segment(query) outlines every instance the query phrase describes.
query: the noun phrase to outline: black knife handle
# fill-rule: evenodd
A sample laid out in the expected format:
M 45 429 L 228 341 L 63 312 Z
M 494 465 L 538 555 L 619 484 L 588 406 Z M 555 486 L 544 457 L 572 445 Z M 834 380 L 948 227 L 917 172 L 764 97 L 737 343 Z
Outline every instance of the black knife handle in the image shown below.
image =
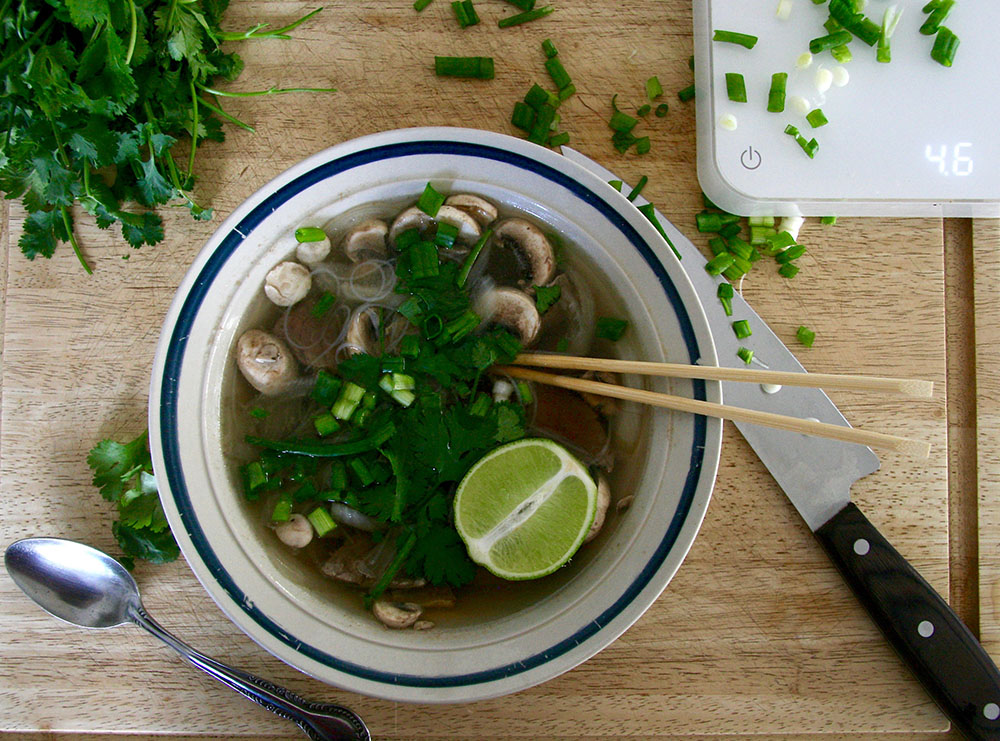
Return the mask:
M 961 732 L 971 739 L 1000 739 L 1000 672 L 976 638 L 940 596 L 889 543 L 854 504 L 849 504 L 816 531 L 817 536 L 877 625 L 944 712 Z

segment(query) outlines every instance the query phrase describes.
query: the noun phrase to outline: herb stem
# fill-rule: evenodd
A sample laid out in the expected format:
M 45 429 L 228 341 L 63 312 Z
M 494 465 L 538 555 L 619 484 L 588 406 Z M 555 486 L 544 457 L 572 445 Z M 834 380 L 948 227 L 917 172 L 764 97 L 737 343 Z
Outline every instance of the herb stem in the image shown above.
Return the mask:
M 410 530 L 402 544 L 398 549 L 393 559 L 372 589 L 365 597 L 365 602 L 369 605 L 380 597 L 387 588 L 406 560 L 416 543 L 417 537 L 416 533 Z
M 216 33 L 216 37 L 219 41 L 240 40 L 245 40 L 253 38 L 277 38 L 286 39 L 290 38 L 287 34 L 291 31 L 323 10 L 323 7 L 319 7 L 295 21 L 281 28 L 262 33 L 256 33 L 268 25 L 267 23 L 257 25 L 245 32 L 226 32 Z
M 273 87 L 266 90 L 237 92 L 227 91 L 221 91 L 198 83 L 197 86 L 203 91 L 215 96 L 241 98 L 264 96 L 274 94 L 305 92 L 336 92 L 336 89 L 328 88 L 279 88 Z
M 51 14 L 42 24 L 20 47 L 0 63 L 0 73 L 13 64 L 24 52 L 28 50 L 41 35 L 46 32 L 55 19 L 55 15 Z
M 128 0 L 130 16 L 130 32 L 129 43 L 126 55 L 125 64 L 126 66 L 130 65 L 135 49 L 137 38 L 137 15 L 136 6 L 134 0 Z
M 198 96 L 195 87 L 194 77 L 192 76 L 189 82 L 189 87 L 192 100 L 192 116 L 191 139 L 191 145 L 188 164 L 188 177 L 193 176 L 195 157 L 197 149 L 198 139 L 199 119 Z
M 65 206 L 61 206 L 60 210 L 67 237 L 79 261 L 88 275 L 92 275 L 93 271 L 87 262 L 83 255 L 80 247 L 74 235 L 68 212 Z
M 223 110 L 223 109 L 210 103 L 204 99 L 199 97 L 199 102 L 204 106 L 224 119 L 237 126 L 252 133 L 255 133 L 255 129 L 241 120 Z

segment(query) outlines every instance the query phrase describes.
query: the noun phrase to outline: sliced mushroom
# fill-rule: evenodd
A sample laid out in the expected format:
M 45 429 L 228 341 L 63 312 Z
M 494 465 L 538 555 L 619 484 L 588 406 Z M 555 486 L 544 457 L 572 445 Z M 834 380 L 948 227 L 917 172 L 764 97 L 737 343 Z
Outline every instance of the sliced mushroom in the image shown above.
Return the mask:
M 618 413 L 620 407 L 617 400 L 611 397 L 603 396 L 584 392 L 581 394 L 585 401 L 604 417 L 608 418 Z M 588 371 L 580 377 L 586 380 L 593 380 L 604 383 L 616 385 L 621 385 L 621 380 L 618 374 L 606 371 Z
M 374 355 L 377 347 L 378 317 L 377 312 L 370 307 L 356 310 L 350 318 L 346 338 L 346 342 L 352 355 L 359 352 Z
M 463 210 L 453 206 L 442 205 L 435 218 L 438 222 L 448 224 L 457 228 L 459 232 L 456 238 L 456 243 L 470 245 L 475 244 L 481 236 L 481 229 L 479 224 L 473 216 Z
M 408 602 L 416 604 L 425 609 L 449 609 L 455 607 L 456 601 L 454 593 L 449 586 L 424 586 L 419 588 L 409 589 L 404 592 L 393 590 L 388 595 L 388 600 L 396 602 Z
M 419 605 L 407 602 L 391 602 L 380 598 L 371 606 L 374 616 L 387 627 L 393 629 L 405 629 L 414 625 L 422 614 L 423 610 Z
M 541 326 L 541 319 L 533 298 L 522 291 L 512 288 L 493 288 L 483 293 L 476 302 L 476 311 L 485 319 L 508 328 L 517 335 L 522 345 L 528 347 L 536 340 Z
M 285 261 L 272 268 L 265 277 L 264 288 L 265 295 L 276 305 L 286 307 L 293 305 L 304 298 L 308 294 L 311 287 L 311 279 L 310 272 L 305 266 L 293 261 Z
M 596 477 L 597 489 L 597 507 L 592 525 L 583 542 L 587 543 L 594 539 L 603 527 L 611 501 L 609 484 L 606 477 L 602 472 L 598 472 Z
M 502 402 L 509 401 L 514 391 L 514 385 L 505 379 L 501 378 L 494 381 L 492 392 L 494 402 Z
M 417 620 L 413 626 L 413 630 L 418 631 L 423 631 L 432 629 L 436 626 L 432 621 L 426 620 Z
M 400 234 L 411 229 L 416 229 L 422 233 L 432 224 L 433 220 L 430 216 L 416 206 L 412 206 L 398 215 L 394 221 L 389 231 L 389 239 L 391 244 L 395 245 L 397 239 Z
M 509 218 L 500 222 L 494 230 L 492 241 L 491 259 L 500 262 L 513 256 L 521 275 L 517 282 L 523 286 L 546 285 L 552 281 L 556 271 L 556 258 L 552 244 L 540 228 L 525 219 L 517 218 Z
M 312 541 L 313 535 L 313 527 L 306 517 L 297 513 L 291 515 L 288 521 L 275 525 L 275 532 L 280 541 L 289 547 L 299 549 L 304 547 Z
M 327 258 L 331 250 L 331 244 L 329 238 L 324 234 L 323 240 L 303 242 L 297 244 L 296 251 L 296 256 L 299 261 L 307 265 L 314 265 L 322 262 Z
M 359 224 L 350 230 L 345 236 L 341 246 L 341 250 L 347 258 L 356 263 L 369 258 L 384 258 L 387 254 L 387 246 L 386 241 L 389 231 L 389 227 L 384 221 L 377 219 L 370 219 Z
M 287 391 L 297 379 L 298 375 L 297 365 L 287 345 L 275 336 L 262 330 L 252 329 L 244 333 L 236 343 L 237 365 L 245 379 L 257 390 L 266 395 L 278 395 Z
M 445 205 L 461 209 L 473 217 L 481 227 L 485 228 L 498 218 L 498 210 L 494 204 L 478 196 L 471 194 L 454 194 L 445 199 Z

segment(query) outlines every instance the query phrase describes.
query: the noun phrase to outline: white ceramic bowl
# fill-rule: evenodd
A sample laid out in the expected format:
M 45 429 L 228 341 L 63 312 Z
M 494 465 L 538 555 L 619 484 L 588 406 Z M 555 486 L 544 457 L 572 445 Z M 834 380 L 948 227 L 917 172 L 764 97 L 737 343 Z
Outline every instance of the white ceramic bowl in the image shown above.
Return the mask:
M 551 151 L 505 135 L 465 129 L 425 128 L 385 132 L 340 144 L 306 159 L 261 188 L 220 226 L 188 271 L 168 312 L 157 352 L 151 384 L 149 426 L 153 460 L 167 517 L 189 565 L 223 611 L 256 642 L 287 663 L 333 685 L 373 696 L 411 702 L 458 702 L 504 695 L 555 677 L 603 649 L 640 617 L 665 588 L 693 542 L 709 501 L 721 447 L 721 422 L 659 410 L 647 412 L 632 461 L 634 488 L 634 503 L 615 518 L 597 545 L 508 605 L 496 605 L 425 632 L 387 630 L 361 610 L 335 598 L 319 576 L 292 559 L 244 502 L 223 444 L 223 391 L 233 383 L 232 349 L 252 307 L 259 306 L 264 273 L 294 250 L 293 228 L 306 223 L 321 224 L 363 203 L 415 199 L 429 180 L 443 191 L 477 193 L 522 211 L 563 235 L 578 258 L 600 273 L 631 319 L 629 353 L 651 360 L 716 364 L 714 346 L 702 307 L 681 266 L 657 232 L 622 195 L 594 175 Z M 657 380 L 648 387 L 720 402 L 718 383 Z

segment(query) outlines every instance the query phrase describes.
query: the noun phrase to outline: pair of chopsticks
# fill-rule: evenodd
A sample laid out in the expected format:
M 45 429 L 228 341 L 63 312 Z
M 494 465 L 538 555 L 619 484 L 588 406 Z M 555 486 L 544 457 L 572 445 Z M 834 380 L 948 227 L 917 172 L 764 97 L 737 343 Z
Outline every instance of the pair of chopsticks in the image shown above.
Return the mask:
M 854 375 L 807 373 L 717 367 L 571 356 L 543 353 L 522 353 L 517 356 L 513 365 L 495 368 L 512 377 L 581 392 L 616 398 L 664 408 L 764 426 L 896 451 L 927 459 L 931 453 L 929 443 L 909 438 L 694 399 L 539 371 L 524 366 L 569 370 L 586 370 L 681 378 L 745 382 L 846 390 L 880 391 L 926 398 L 932 396 L 934 384 L 930 381 Z

